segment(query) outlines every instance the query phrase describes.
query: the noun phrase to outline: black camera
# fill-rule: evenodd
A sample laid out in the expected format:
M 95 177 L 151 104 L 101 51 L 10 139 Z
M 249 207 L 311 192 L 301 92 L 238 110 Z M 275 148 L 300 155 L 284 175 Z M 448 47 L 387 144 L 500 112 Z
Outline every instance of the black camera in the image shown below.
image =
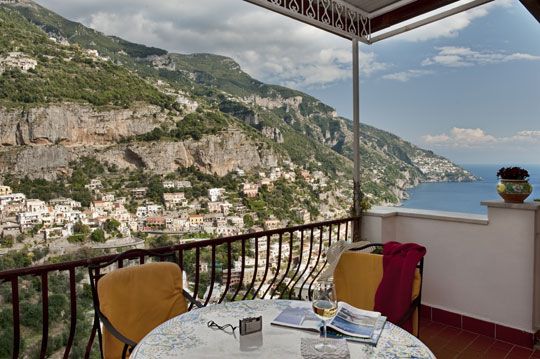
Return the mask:
M 261 331 L 262 329 L 262 316 L 258 316 L 260 317 L 254 317 L 246 318 L 239 320 L 240 335 L 245 335 Z

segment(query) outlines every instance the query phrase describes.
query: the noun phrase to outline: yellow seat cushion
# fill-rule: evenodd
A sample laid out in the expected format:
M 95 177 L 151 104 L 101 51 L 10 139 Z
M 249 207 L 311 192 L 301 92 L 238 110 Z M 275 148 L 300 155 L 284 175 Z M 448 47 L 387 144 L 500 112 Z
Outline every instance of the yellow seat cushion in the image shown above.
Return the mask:
M 101 311 L 118 331 L 127 338 L 137 343 L 154 328 L 166 321 L 178 315 L 187 311 L 187 304 L 183 295 L 182 282 L 182 272 L 179 266 L 173 263 L 165 262 L 158 262 L 117 269 L 105 275 L 98 281 L 97 288 Z M 103 350 L 105 358 L 121 358 L 124 345 L 103 327 Z
M 383 256 L 378 254 L 348 251 L 342 254 L 334 272 L 334 281 L 338 300 L 346 302 L 358 308 L 369 310 L 373 310 L 374 306 L 375 294 L 382 279 L 383 275 Z M 412 301 L 420 294 L 421 280 L 419 269 L 417 268 L 413 282 Z M 413 315 L 413 329 L 415 336 L 418 332 L 418 309 Z

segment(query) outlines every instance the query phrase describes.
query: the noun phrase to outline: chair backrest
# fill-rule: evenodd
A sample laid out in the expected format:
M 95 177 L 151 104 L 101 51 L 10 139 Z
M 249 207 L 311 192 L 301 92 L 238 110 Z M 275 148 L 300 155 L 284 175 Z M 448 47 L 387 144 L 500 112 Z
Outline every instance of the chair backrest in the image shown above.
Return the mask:
M 334 281 L 336 290 L 336 294 L 338 299 L 356 307 L 367 310 L 373 310 L 375 294 L 383 275 L 383 264 L 381 255 L 361 252 L 354 252 L 350 251 L 342 254 L 334 273 Z
M 375 303 L 375 294 L 382 279 L 383 275 L 383 256 L 379 254 L 349 251 L 343 253 L 334 272 L 334 281 L 338 300 L 346 302 L 358 308 L 369 310 L 373 310 Z M 421 295 L 421 287 L 422 281 L 420 268 L 417 268 L 413 282 L 413 288 L 411 302 Z M 418 332 L 418 313 L 417 309 L 413 315 L 413 329 L 415 336 Z
M 99 300 L 99 310 L 123 336 L 137 343 L 154 328 L 166 321 L 178 315 L 187 311 L 187 304 L 183 295 L 182 280 L 182 271 L 178 265 L 170 262 L 158 262 L 117 269 L 101 277 L 97 283 L 97 296 Z M 121 358 L 124 345 L 103 327 L 102 343 L 104 358 Z

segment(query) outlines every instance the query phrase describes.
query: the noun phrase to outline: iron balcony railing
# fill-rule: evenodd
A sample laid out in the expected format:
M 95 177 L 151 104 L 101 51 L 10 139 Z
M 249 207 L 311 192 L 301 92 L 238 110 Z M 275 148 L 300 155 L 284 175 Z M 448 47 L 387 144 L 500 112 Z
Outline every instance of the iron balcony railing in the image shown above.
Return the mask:
M 205 305 L 227 301 L 244 300 L 258 298 L 282 298 L 309 299 L 310 290 L 326 263 L 324 251 L 333 241 L 352 240 L 352 228 L 359 222 L 357 217 L 324 222 L 208 240 L 197 241 L 153 249 L 157 253 L 174 253 L 174 258 L 184 270 L 186 288 Z M 116 254 L 86 259 L 10 270 L 0 272 L 0 315 L 4 322 L 0 334 L 0 348 L 5 356 L 16 358 L 20 356 L 45 358 L 52 355 L 65 358 L 93 357 L 97 354 L 96 329 L 93 325 L 93 311 L 87 269 L 89 265 L 105 263 L 114 259 Z M 144 262 L 148 259 L 135 250 L 132 257 L 118 262 L 109 270 Z

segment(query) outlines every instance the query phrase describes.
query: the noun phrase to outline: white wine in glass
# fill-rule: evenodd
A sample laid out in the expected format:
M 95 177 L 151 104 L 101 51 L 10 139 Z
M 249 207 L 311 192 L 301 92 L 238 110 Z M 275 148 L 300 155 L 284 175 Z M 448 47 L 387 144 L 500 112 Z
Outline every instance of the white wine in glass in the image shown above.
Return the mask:
M 338 306 L 333 280 L 324 280 L 316 283 L 312 296 L 312 307 L 315 314 L 318 317 L 323 321 L 324 337 L 323 342 L 315 345 L 315 350 L 325 353 L 336 351 L 336 346 L 327 343 L 326 336 L 326 324 L 333 319 L 337 313 Z

